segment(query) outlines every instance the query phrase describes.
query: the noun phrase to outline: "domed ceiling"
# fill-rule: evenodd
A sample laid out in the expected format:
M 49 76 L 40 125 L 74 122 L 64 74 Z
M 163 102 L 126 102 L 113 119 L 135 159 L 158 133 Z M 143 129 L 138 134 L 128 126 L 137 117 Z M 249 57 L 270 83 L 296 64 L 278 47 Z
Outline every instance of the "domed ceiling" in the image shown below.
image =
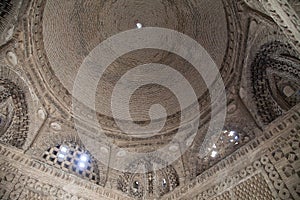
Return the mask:
M 81 65 L 87 55 L 100 43 L 120 32 L 139 28 L 136 26 L 149 27 L 159 27 L 171 29 L 186 34 L 201 44 L 208 52 L 220 68 L 226 53 L 228 40 L 226 14 L 221 0 L 210 1 L 206 0 L 199 1 L 163 0 L 139 1 L 135 0 L 101 1 L 92 0 L 82 1 L 66 1 L 52 0 L 46 2 L 42 21 L 44 47 L 53 72 L 68 92 L 72 94 L 74 81 Z M 190 63 L 179 56 L 172 53 L 156 49 L 142 49 L 127 53 L 116 60 L 105 71 L 98 84 L 96 99 L 96 111 L 105 116 L 122 119 L 122 116 L 113 116 L 111 106 L 111 98 L 114 87 L 120 78 L 129 70 L 141 64 L 154 63 L 164 64 L 178 70 L 189 82 L 193 88 L 198 99 L 203 95 L 207 88 L 201 76 Z M 148 84 L 137 89 L 130 98 L 130 113 L 134 121 L 149 121 L 148 111 L 152 104 L 160 103 L 166 110 L 168 116 L 173 115 L 181 110 L 175 95 L 168 88 L 155 84 Z M 136 80 L 124 79 L 123 85 L 126 91 L 126 85 Z M 182 80 L 173 79 L 174 85 L 182 86 Z M 145 74 L 140 74 L 137 80 L 142 79 Z M 158 76 L 162 72 L 158 68 L 156 72 Z M 161 77 L 165 79 L 172 79 L 172 77 Z M 95 82 L 99 80 L 90 79 Z

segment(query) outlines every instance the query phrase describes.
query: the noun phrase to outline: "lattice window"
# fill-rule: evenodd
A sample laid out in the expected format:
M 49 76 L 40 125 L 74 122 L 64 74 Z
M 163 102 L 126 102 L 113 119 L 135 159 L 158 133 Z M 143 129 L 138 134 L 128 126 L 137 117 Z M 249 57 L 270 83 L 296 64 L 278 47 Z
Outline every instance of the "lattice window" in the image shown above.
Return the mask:
M 217 142 L 214 144 L 209 148 L 208 149 L 210 153 L 207 155 L 212 158 L 223 157 L 230 153 L 238 147 L 247 142 L 250 140 L 250 137 L 238 131 L 234 130 L 230 130 L 224 129 L 221 134 Z
M 97 183 L 98 185 L 99 181 L 99 175 L 97 165 L 88 151 L 76 144 L 66 143 L 59 145 L 50 148 L 46 151 L 44 152 L 43 157 L 47 162 L 48 163 L 64 170 L 75 174 L 93 181 Z
M 254 136 L 251 132 L 247 132 L 239 130 L 241 128 L 234 128 L 234 125 L 232 128 L 228 127 L 223 130 L 220 135 L 217 141 L 207 148 L 207 152 L 209 153 L 203 157 L 198 156 L 196 171 L 196 175 L 200 174 L 224 158 L 232 153 L 239 148 L 244 145 L 251 140 Z
M 169 166 L 164 169 L 157 172 L 156 172 L 158 179 L 157 188 L 159 192 L 159 195 L 162 196 L 168 193 L 173 190 L 178 186 L 179 186 L 179 180 L 178 175 L 176 171 L 173 167 Z

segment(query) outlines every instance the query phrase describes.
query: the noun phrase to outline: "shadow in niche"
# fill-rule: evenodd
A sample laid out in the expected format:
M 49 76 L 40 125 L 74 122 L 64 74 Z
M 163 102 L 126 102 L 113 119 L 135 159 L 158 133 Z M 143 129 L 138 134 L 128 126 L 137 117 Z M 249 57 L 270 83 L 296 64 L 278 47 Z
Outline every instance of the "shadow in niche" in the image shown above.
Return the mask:
M 10 0 L 4 0 L 4 1 L 2 0 L 0 3 L 0 25 L 2 21 L 5 17 L 5 16 L 9 14 L 12 9 L 12 1 Z
M 12 124 L 12 120 L 14 115 L 14 110 L 12 106 L 11 105 L 11 100 L 6 100 L 8 101 L 0 101 L 0 137 L 4 134 L 11 125 Z M 2 96 L 1 94 L 0 92 L 0 96 Z

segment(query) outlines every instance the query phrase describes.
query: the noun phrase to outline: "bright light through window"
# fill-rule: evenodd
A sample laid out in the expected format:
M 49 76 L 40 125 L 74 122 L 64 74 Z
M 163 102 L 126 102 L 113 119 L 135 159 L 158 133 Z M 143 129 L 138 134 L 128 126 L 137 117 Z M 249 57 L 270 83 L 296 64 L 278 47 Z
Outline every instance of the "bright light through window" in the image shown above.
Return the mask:
M 88 155 L 84 154 L 83 153 L 80 157 L 80 160 L 83 162 L 87 162 L 89 158 Z
M 162 185 L 165 186 L 167 185 L 166 179 L 163 179 L 162 181 Z
M 137 28 L 140 29 L 144 26 L 140 23 L 136 23 Z
M 212 158 L 216 157 L 217 153 L 217 151 L 212 151 L 211 153 L 211 157 L 214 157 Z
M 62 153 L 67 153 L 68 149 L 67 147 L 63 146 L 61 146 L 60 151 Z
M 235 135 L 235 131 L 230 131 L 228 135 L 228 136 L 232 136 L 231 137 Z
M 86 166 L 87 165 L 83 162 L 80 162 L 78 165 L 79 168 L 84 169 Z
M 57 158 L 61 160 L 64 159 L 65 155 L 61 153 L 60 152 L 57 156 L 59 157 Z

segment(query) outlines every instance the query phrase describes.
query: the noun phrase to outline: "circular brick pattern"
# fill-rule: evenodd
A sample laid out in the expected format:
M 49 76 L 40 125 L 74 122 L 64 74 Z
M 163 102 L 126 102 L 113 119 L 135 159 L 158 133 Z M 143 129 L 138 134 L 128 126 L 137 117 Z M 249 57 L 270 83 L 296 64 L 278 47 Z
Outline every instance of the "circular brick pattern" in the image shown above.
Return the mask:
M 160 27 L 172 29 L 183 33 L 194 39 L 202 45 L 210 54 L 218 66 L 221 66 L 226 52 L 227 44 L 227 28 L 226 15 L 223 6 L 222 1 L 207 2 L 201 1 L 196 2 L 168 1 L 157 0 L 140 2 L 135 0 L 127 1 L 108 1 L 102 2 L 89 0 L 81 3 L 68 1 L 55 1 L 47 1 L 43 15 L 43 40 L 48 59 L 55 75 L 67 90 L 71 93 L 75 77 L 84 58 L 92 49 L 109 37 L 123 31 L 136 28 L 136 24 L 140 23 L 145 27 Z M 180 57 L 171 53 L 153 49 L 145 49 L 128 53 L 117 60 L 109 67 L 100 81 L 97 93 L 96 109 L 100 113 L 107 116 L 112 117 L 111 108 L 111 94 L 116 82 L 129 70 L 139 65 L 152 62 L 165 64 L 172 67 L 180 72 L 192 85 L 198 98 L 202 96 L 207 88 L 200 75 L 196 73 L 192 66 L 186 61 Z M 148 111 L 151 105 L 155 103 L 160 103 L 166 108 L 168 116 L 177 113 L 180 109 L 178 102 L 173 93 L 165 88 L 158 85 L 148 85 L 137 90 L 132 96 L 131 100 L 130 111 L 135 121 L 149 120 Z

